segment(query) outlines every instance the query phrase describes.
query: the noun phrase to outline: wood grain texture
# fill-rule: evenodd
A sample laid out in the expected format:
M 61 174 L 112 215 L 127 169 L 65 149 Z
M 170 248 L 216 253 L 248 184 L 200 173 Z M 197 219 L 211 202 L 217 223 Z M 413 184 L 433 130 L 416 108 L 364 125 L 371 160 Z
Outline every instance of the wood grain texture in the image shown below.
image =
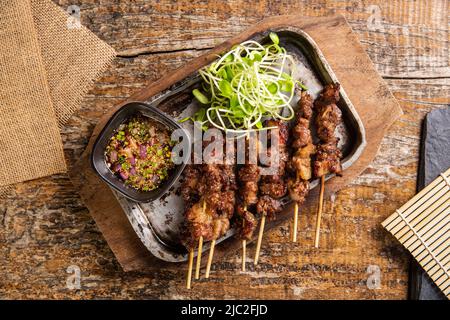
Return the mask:
M 402 299 L 406 298 L 408 256 L 398 243 L 381 229 L 380 222 L 415 193 L 420 127 L 424 114 L 433 109 L 447 107 L 450 102 L 450 74 L 448 36 L 448 1 L 263 1 L 249 4 L 245 1 L 132 1 L 54 1 L 66 8 L 70 4 L 80 4 L 83 23 L 116 49 L 122 55 L 95 85 L 86 99 L 82 110 L 73 117 L 63 131 L 66 156 L 71 167 L 79 158 L 98 119 L 106 110 L 166 74 L 267 16 L 292 13 L 307 16 L 320 16 L 332 13 L 344 14 L 378 70 L 400 103 L 404 114 L 387 133 L 373 162 L 354 182 L 326 201 L 323 222 L 323 246 L 320 251 L 312 250 L 314 212 L 300 212 L 299 244 L 285 243 L 289 235 L 289 225 L 283 225 L 266 235 L 259 266 L 240 275 L 239 255 L 214 264 L 210 280 L 194 282 L 192 292 L 184 289 L 184 271 L 163 270 L 151 274 L 123 273 L 67 176 L 59 175 L 18 186 L 14 193 L 0 205 L 0 298 L 173 298 L 178 299 L 201 298 L 244 298 L 317 299 L 321 298 L 364 299 Z M 67 269 L 72 264 L 81 269 L 81 290 L 71 290 L 66 287 Z M 369 265 L 377 265 L 381 271 L 380 289 L 368 289 L 367 284 Z

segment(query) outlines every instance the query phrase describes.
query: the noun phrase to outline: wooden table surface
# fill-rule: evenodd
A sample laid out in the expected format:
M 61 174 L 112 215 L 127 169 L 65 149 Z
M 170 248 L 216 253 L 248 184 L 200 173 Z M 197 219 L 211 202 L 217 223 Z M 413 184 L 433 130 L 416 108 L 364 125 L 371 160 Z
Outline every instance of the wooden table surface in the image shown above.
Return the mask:
M 82 23 L 115 48 L 119 54 L 113 65 L 96 83 L 85 100 L 84 105 L 63 130 L 64 148 L 69 165 L 73 165 L 84 149 L 96 121 L 109 107 L 118 103 L 146 85 L 185 63 L 265 17 L 283 14 L 313 16 L 340 13 L 346 17 L 378 70 L 400 103 L 404 114 L 392 127 L 385 137 L 375 160 L 356 181 L 326 201 L 323 218 L 323 245 L 318 251 L 312 248 L 315 217 L 313 212 L 304 212 L 300 217 L 299 244 L 293 244 L 286 241 L 289 236 L 289 224 L 284 225 L 267 234 L 262 250 L 260 264 L 243 274 L 239 270 L 239 255 L 213 265 L 211 278 L 194 283 L 191 291 L 184 289 L 185 273 L 162 270 L 152 274 L 124 273 L 121 269 L 66 175 L 59 175 L 19 185 L 11 195 L 0 203 L 0 298 L 116 298 L 187 299 L 191 298 L 338 299 L 406 299 L 409 256 L 380 226 L 381 222 L 415 193 L 421 122 L 426 113 L 434 109 L 447 107 L 450 102 L 450 82 L 448 0 L 421 1 L 221 1 L 186 1 L 54 0 L 64 8 L 74 4 L 80 6 Z M 79 290 L 74 280 L 78 269 L 81 276 Z M 311 263 L 310 258 L 319 256 L 321 264 Z

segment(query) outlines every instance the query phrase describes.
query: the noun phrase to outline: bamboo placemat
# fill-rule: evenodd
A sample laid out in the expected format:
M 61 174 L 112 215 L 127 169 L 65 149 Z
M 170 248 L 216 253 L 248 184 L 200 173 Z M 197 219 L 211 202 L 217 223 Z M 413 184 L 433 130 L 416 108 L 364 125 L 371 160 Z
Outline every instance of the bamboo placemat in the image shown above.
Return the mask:
M 449 270 L 450 258 L 450 168 L 449 168 L 425 188 L 404 205 L 398 209 L 382 223 L 383 227 L 396 237 L 404 247 L 410 251 L 413 256 L 436 284 L 449 299 L 450 297 L 450 274 Z

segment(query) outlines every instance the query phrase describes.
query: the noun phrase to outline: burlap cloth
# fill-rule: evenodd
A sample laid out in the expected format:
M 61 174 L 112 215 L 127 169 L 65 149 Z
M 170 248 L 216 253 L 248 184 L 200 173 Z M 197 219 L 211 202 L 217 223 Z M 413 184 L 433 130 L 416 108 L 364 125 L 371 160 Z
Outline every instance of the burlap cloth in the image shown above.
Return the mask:
M 77 27 L 66 12 L 49 0 L 0 0 L 0 162 L 0 197 L 5 196 L 14 184 L 66 171 L 63 148 L 59 130 L 69 118 L 80 106 L 82 99 L 97 76 L 106 69 L 115 56 L 115 51 L 83 26 Z

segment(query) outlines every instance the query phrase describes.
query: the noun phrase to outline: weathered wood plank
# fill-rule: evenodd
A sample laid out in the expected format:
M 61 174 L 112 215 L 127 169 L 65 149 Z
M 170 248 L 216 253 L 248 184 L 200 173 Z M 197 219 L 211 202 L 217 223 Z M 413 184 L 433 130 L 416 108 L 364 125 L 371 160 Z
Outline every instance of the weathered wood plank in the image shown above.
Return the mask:
M 208 49 L 241 32 L 266 16 L 296 13 L 300 16 L 321 16 L 334 13 L 341 13 L 346 17 L 357 34 L 382 76 L 409 77 L 450 77 L 448 16 L 449 2 L 444 0 L 417 0 L 385 1 L 379 0 L 368 3 L 359 1 L 265 1 L 251 2 L 235 0 L 229 1 L 148 1 L 140 0 L 127 3 L 116 1 L 107 1 L 100 4 L 95 1 L 80 1 L 82 22 L 113 46 L 122 54 L 129 55 L 144 53 L 193 49 Z M 72 1 L 55 1 L 63 6 L 72 5 Z

